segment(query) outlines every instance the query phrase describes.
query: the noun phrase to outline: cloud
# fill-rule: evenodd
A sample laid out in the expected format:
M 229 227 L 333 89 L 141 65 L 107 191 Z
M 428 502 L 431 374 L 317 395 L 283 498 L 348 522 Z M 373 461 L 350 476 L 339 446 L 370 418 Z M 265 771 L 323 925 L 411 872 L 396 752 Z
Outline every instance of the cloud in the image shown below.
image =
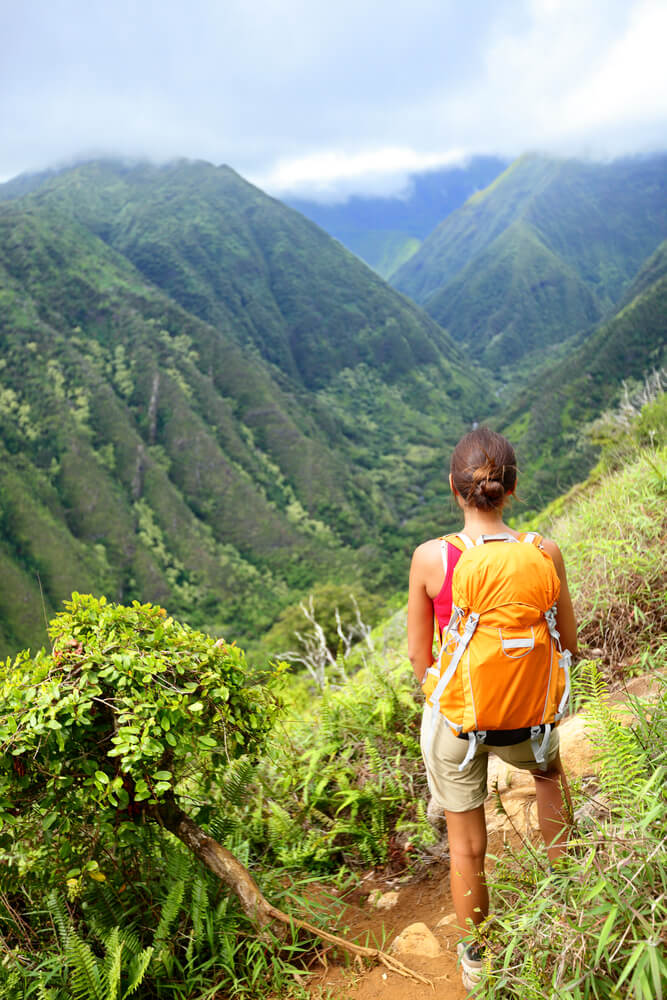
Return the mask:
M 665 37 L 665 7 L 661 0 L 525 0 L 506 5 L 489 0 L 364 0 L 340 0 L 336 5 L 320 0 L 161 0 L 116 0 L 30 0 L 4 8 L 3 59 L 0 65 L 0 177 L 89 155 L 147 156 L 159 160 L 182 156 L 225 162 L 278 191 L 296 188 L 338 198 L 351 191 L 400 192 L 409 171 L 445 162 L 454 150 L 518 154 L 527 148 L 569 153 L 631 152 L 660 144 L 667 123 L 665 79 L 660 41 Z
M 439 167 L 463 165 L 468 158 L 464 150 L 454 150 L 438 153 L 419 153 L 412 149 L 392 147 L 348 154 L 343 151 L 328 151 L 286 161 L 279 161 L 269 172 L 248 178 L 270 193 L 279 196 L 291 194 L 324 202 L 341 201 L 352 195 L 399 196 L 406 189 L 411 174 Z

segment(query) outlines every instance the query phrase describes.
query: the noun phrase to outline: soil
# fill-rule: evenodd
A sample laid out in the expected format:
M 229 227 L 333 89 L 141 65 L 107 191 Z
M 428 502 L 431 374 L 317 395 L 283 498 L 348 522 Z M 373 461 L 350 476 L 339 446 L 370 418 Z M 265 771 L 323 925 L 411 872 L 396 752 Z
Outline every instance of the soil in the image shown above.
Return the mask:
M 437 925 L 444 917 L 453 916 L 453 906 L 449 886 L 449 863 L 444 849 L 441 858 L 416 872 L 402 877 L 384 877 L 377 873 L 370 873 L 359 888 L 346 898 L 341 925 L 347 926 L 346 939 L 390 951 L 392 941 L 408 926 L 417 922 L 425 924 L 434 934 L 441 948 L 440 956 L 428 958 L 416 955 L 395 955 L 405 965 L 429 979 L 432 985 L 425 985 L 391 971 L 379 963 L 370 968 L 355 964 L 351 956 L 321 954 L 319 972 L 314 966 L 308 988 L 312 1000 L 445 1000 L 465 1000 L 469 995 L 462 983 L 460 970 L 457 963 L 456 945 L 462 935 L 454 924 Z M 378 909 L 373 901 L 377 893 L 398 892 L 397 904 L 389 910 Z M 500 854 L 504 849 L 504 835 L 496 833 L 489 836 L 489 855 Z

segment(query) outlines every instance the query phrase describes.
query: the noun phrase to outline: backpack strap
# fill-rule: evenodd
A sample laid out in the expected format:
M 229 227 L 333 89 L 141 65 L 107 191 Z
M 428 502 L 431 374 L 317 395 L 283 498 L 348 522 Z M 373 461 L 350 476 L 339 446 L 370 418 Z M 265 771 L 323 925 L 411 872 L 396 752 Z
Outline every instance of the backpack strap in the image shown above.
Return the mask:
M 491 541 L 504 541 L 513 543 L 519 541 L 515 537 L 507 533 L 497 533 L 499 534 L 487 535 L 480 535 L 475 544 L 479 546 Z
M 542 734 L 542 727 L 538 725 L 531 727 L 531 746 L 536 762 L 539 766 L 541 771 L 546 771 L 548 768 L 546 757 L 552 726 L 551 724 L 546 724 Z
M 520 541 L 530 544 L 534 544 L 539 547 L 541 546 L 542 542 L 542 536 L 536 532 L 532 531 L 524 534 Z
M 466 549 L 470 549 L 474 547 L 474 544 L 467 534 L 462 531 L 453 536 L 460 539 L 463 543 Z
M 471 731 L 467 734 L 468 742 L 468 746 L 466 754 L 463 760 L 458 766 L 458 771 L 462 771 L 467 768 L 475 755 L 480 744 L 486 741 L 487 735 L 487 731 Z
M 441 553 L 445 578 L 447 577 L 448 563 L 448 545 L 447 538 L 444 536 L 440 538 Z

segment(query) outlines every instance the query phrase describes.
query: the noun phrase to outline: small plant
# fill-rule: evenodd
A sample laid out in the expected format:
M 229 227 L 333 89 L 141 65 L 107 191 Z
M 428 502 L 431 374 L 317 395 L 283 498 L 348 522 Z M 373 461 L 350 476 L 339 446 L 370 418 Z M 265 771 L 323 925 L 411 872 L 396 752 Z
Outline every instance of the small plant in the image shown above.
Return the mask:
M 553 874 L 543 868 L 529 849 L 504 855 L 490 878 L 495 914 L 490 933 L 491 969 L 479 995 L 492 1000 L 541 1000 L 544 996 L 559 1000 L 662 1000 L 667 973 L 663 934 L 667 919 L 667 869 L 663 854 L 667 833 L 665 783 L 667 772 L 667 681 L 660 679 L 657 701 L 633 701 L 634 717 L 630 719 L 610 706 L 599 671 L 589 665 L 586 680 L 594 738 L 600 750 L 600 787 L 595 797 L 607 805 L 604 819 L 589 819 L 587 828 L 572 840 L 569 854 L 559 862 Z

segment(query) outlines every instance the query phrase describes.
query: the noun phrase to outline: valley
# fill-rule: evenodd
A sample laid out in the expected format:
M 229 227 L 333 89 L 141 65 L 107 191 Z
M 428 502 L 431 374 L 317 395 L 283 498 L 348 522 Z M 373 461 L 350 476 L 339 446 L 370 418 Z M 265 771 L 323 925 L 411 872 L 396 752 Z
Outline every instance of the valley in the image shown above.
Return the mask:
M 656 155 L 602 166 L 524 156 L 505 170 L 500 160 L 474 161 L 465 172 L 416 179 L 412 200 L 395 206 L 424 242 L 387 283 L 303 215 L 251 186 L 230 168 L 182 160 L 163 166 L 96 161 L 0 185 L 0 479 L 1 483 L 0 562 L 8 585 L 0 596 L 0 648 L 4 654 L 45 642 L 43 622 L 73 590 L 105 593 L 116 601 L 154 600 L 195 625 L 259 649 L 262 635 L 309 594 L 330 585 L 388 607 L 404 588 L 410 551 L 419 540 L 449 528 L 457 520 L 443 488 L 450 447 L 475 422 L 488 421 L 513 439 L 520 455 L 524 512 L 536 511 L 589 471 L 598 447 L 586 428 L 618 399 L 623 380 L 639 381 L 665 364 L 665 157 Z M 376 224 L 381 202 L 346 206 L 359 231 Z M 450 212 L 429 234 L 424 231 L 443 206 L 447 188 Z M 491 175 L 492 183 L 460 204 L 467 189 Z

